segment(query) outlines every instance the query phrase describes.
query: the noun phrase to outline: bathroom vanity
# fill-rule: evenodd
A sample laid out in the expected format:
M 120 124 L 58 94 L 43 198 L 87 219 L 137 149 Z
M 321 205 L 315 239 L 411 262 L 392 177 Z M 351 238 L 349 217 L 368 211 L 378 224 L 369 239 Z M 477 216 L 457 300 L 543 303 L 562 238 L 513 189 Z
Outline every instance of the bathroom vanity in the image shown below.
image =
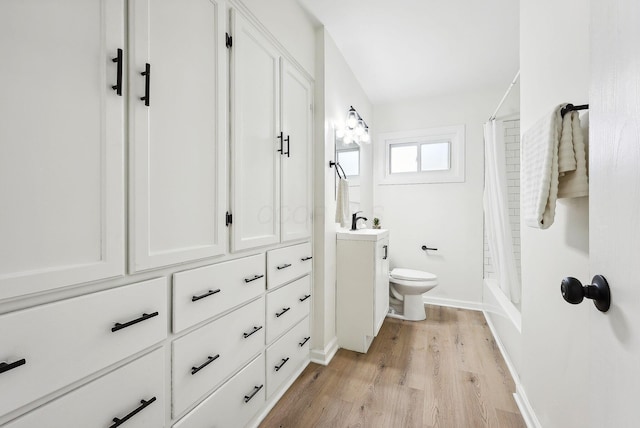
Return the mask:
M 337 232 L 337 314 L 336 325 L 339 347 L 359 352 L 366 353 L 379 330 L 388 311 L 389 303 L 388 273 L 389 269 L 389 231 L 384 229 L 362 229 L 354 231 L 345 231 Z

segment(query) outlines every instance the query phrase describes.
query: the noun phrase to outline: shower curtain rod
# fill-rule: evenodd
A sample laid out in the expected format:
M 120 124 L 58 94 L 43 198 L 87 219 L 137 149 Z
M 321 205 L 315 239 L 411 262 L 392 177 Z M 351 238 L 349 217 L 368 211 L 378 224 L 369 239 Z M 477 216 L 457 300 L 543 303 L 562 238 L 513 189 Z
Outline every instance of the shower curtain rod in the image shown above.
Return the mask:
M 498 105 L 493 114 L 490 116 L 489 121 L 494 120 L 496 117 L 498 112 L 507 98 L 518 79 L 520 74 L 520 70 L 519 69 L 516 75 Z

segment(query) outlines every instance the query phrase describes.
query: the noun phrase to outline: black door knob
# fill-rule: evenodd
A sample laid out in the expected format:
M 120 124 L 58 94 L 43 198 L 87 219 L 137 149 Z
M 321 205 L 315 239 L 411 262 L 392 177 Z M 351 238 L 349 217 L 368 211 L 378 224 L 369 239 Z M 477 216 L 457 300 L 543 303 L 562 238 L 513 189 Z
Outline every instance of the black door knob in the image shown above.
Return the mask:
M 611 297 L 609 286 L 605 278 L 601 275 L 595 275 L 592 280 L 592 284 L 585 286 L 584 287 L 578 279 L 571 277 L 564 278 L 561 283 L 561 292 L 563 297 L 568 303 L 575 304 L 581 303 L 585 297 L 594 300 L 594 304 L 599 311 L 607 312 L 610 306 Z

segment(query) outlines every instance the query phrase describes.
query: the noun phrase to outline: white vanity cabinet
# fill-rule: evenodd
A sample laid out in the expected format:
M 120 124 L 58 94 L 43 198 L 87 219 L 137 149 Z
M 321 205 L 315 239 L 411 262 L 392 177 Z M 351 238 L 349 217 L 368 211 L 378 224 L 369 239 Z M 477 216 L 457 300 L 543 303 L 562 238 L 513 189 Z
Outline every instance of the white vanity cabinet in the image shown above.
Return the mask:
M 389 282 L 388 278 L 389 266 L 388 260 L 389 250 L 389 234 L 387 230 L 362 229 L 357 231 L 337 232 L 337 333 L 339 347 L 359 352 L 366 353 L 371 343 L 381 327 L 389 308 Z
M 233 252 L 284 242 L 309 238 L 311 234 L 311 179 L 312 85 L 308 77 L 294 67 L 283 57 L 274 44 L 243 15 L 232 9 L 231 14 L 231 30 L 232 34 L 230 95 L 231 99 L 231 192 L 232 233 L 231 246 Z

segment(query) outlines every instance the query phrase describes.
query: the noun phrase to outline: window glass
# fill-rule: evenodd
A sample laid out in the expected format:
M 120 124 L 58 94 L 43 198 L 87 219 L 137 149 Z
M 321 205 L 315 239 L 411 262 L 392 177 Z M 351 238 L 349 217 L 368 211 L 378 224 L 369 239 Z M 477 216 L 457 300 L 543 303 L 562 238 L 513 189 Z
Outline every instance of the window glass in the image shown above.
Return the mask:
M 418 154 L 417 145 L 390 145 L 390 173 L 393 174 L 397 173 L 416 172 L 418 171 Z
M 421 144 L 421 171 L 438 171 L 450 169 L 450 141 L 438 141 Z
M 359 175 L 359 149 L 353 150 L 338 150 L 337 155 L 340 165 L 344 171 L 347 176 L 352 177 Z

